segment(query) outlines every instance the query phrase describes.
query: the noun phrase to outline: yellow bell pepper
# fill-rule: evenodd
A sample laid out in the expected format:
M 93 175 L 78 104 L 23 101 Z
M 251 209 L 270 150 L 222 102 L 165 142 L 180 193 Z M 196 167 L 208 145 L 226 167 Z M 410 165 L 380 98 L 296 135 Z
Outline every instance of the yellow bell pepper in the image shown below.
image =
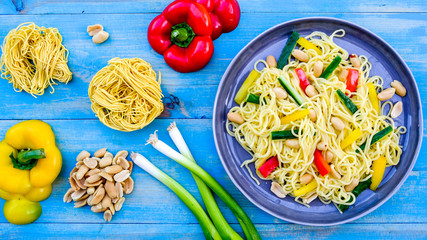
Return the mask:
M 258 71 L 254 70 L 252 70 L 240 88 L 236 94 L 235 98 L 234 99 L 237 104 L 241 104 L 242 102 L 246 100 L 248 94 L 248 90 L 252 85 L 260 76 L 261 75 Z
M 294 190 L 294 194 L 296 197 L 304 195 L 312 191 L 317 188 L 318 185 L 317 181 L 313 180 L 310 183 L 300 188 L 301 189 Z
M 371 180 L 372 180 L 370 187 L 371 190 L 375 191 L 380 184 L 382 180 L 386 166 L 387 159 L 385 157 L 381 156 L 377 159 L 378 160 L 373 161 L 372 167 L 373 173 Z
M 309 109 L 303 109 L 305 110 L 300 110 L 296 111 L 293 113 L 281 118 L 281 124 L 284 125 L 305 117 L 306 116 L 309 114 Z
M 373 107 L 377 112 L 378 115 L 379 113 L 379 101 L 377 97 L 377 92 L 373 83 L 369 83 L 367 84 L 368 88 L 368 95 L 370 100 Z
M 357 128 L 353 131 L 345 138 L 341 141 L 341 147 L 343 150 L 347 147 L 349 146 L 359 138 L 362 134 L 361 130 Z
M 51 185 L 60 172 L 62 165 L 62 157 L 60 152 L 55 143 L 55 137 L 51 128 L 47 123 L 37 120 L 29 120 L 17 124 L 8 130 L 4 140 L 0 142 L 0 197 L 6 200 L 3 211 L 7 220 L 12 223 L 17 224 L 27 224 L 36 220 L 41 215 L 41 207 L 38 202 L 47 199 L 51 193 L 52 189 Z
M 297 44 L 298 44 L 302 47 L 306 49 L 312 49 L 316 51 L 317 53 L 317 54 L 321 55 L 322 53 L 322 51 L 315 45 L 306 39 L 302 37 L 301 37 L 297 40 Z

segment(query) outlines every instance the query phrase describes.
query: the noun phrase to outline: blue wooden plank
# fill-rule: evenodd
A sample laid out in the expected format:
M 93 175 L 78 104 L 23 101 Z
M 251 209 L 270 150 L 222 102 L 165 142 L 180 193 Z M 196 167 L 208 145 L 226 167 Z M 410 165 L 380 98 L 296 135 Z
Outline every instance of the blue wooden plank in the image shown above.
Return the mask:
M 155 240 L 174 239 L 178 240 L 191 239 L 204 239 L 203 234 L 199 226 L 195 224 L 78 224 L 80 223 L 72 224 L 51 223 L 49 224 L 33 224 L 30 226 L 13 226 L 9 224 L 0 224 L 0 232 L 5 238 L 12 239 L 87 239 L 91 238 L 102 239 L 151 239 Z M 255 225 L 264 240 L 281 239 L 325 239 L 332 240 L 353 239 L 357 240 L 376 239 L 395 239 L 400 240 L 411 239 L 425 239 L 427 236 L 427 224 L 423 223 L 414 223 L 412 224 L 347 224 L 335 227 L 308 227 L 291 224 L 257 224 Z M 236 224 L 230 225 L 235 228 Z
M 75 157 L 83 149 L 93 152 L 102 147 L 108 147 L 110 151 L 115 152 L 123 149 L 140 152 L 155 164 L 182 184 L 200 201 L 199 193 L 189 172 L 178 164 L 160 154 L 150 146 L 144 146 L 150 134 L 159 129 L 158 135 L 160 139 L 173 146 L 166 129 L 172 120 L 162 119 L 154 122 L 146 128 L 137 132 L 127 133 L 118 132 L 107 128 L 97 121 L 93 120 L 51 120 L 46 122 L 51 124 L 55 132 L 59 148 L 62 152 L 64 161 L 62 170 L 59 177 L 54 184 L 54 191 L 49 199 L 41 203 L 43 207 L 43 214 L 37 222 L 42 223 L 60 222 L 65 223 L 103 223 L 102 214 L 93 214 L 88 207 L 81 209 L 74 209 L 72 204 L 67 204 L 62 202 L 63 195 L 69 187 L 67 178 L 75 163 Z M 124 207 L 113 219 L 113 223 L 142 223 L 146 224 L 185 223 L 198 223 L 193 215 L 171 191 L 141 169 L 135 167 L 132 177 L 135 181 L 135 191 L 127 197 Z M 180 119 L 177 123 L 193 154 L 198 163 L 218 180 L 232 195 L 239 203 L 255 223 L 267 224 L 284 223 L 261 211 L 246 199 L 234 186 L 228 177 L 218 158 L 212 136 L 211 120 L 206 119 L 202 120 Z M 395 196 L 377 210 L 357 221 L 357 223 L 427 223 L 427 200 L 423 195 L 427 189 L 427 171 L 414 171 L 409 178 Z M 5 131 L 17 121 L 0 121 L 0 136 L 4 136 Z M 220 208 L 224 210 L 225 216 L 228 221 L 234 223 L 238 223 L 223 203 L 219 201 Z M 6 223 L 5 218 L 0 214 L 0 223 Z M 5 202 L 1 199 L 0 206 Z M 411 209 L 410 213 L 405 209 Z
M 383 0 L 379 2 L 366 0 L 358 1 L 345 0 L 340 2 L 340 4 L 326 4 L 322 1 L 300 0 L 290 0 L 285 3 L 281 0 L 258 1 L 244 0 L 240 0 L 241 12 L 264 12 L 268 13 L 297 12 L 307 13 L 340 12 L 421 12 L 427 11 L 427 5 L 425 1 L 421 0 L 416 0 L 408 2 L 404 1 Z M 126 0 L 105 1 L 101 4 L 95 0 L 83 1 L 79 0 L 65 1 L 59 1 L 27 0 L 24 14 L 53 14 L 76 13 L 137 13 L 160 12 L 172 1 L 168 0 L 140 0 L 136 1 Z
M 0 15 L 3 14 L 17 14 L 16 8 L 13 3 L 12 0 L 2 0 L 4 1 L 0 1 Z
M 22 110 L 28 111 L 32 110 L 33 117 L 47 119 L 84 119 L 95 118 L 90 109 L 87 97 L 87 87 L 94 74 L 105 65 L 108 60 L 114 57 L 140 57 L 150 62 L 156 70 L 162 72 L 162 81 L 163 87 L 167 93 L 175 94 L 182 99 L 188 113 L 177 111 L 172 111 L 172 117 L 177 118 L 187 117 L 192 118 L 212 117 L 212 105 L 217 86 L 223 73 L 233 57 L 254 37 L 268 28 L 283 21 L 305 16 L 301 14 L 269 14 L 273 17 L 254 25 L 263 15 L 250 13 L 242 15 L 242 24 L 236 31 L 224 35 L 215 42 L 215 51 L 213 59 L 206 68 L 196 73 L 180 74 L 170 69 L 164 62 L 162 57 L 151 49 L 146 40 L 146 33 L 148 22 L 156 15 L 152 14 L 130 15 L 82 15 L 77 18 L 73 15 L 23 16 L 0 16 L 0 42 L 4 38 L 9 30 L 26 21 L 34 21 L 40 25 L 58 27 L 64 38 L 64 43 L 70 51 L 70 67 L 75 76 L 68 85 L 61 84 L 56 86 L 57 92 L 52 95 L 47 94 L 36 100 L 24 93 L 15 93 L 10 84 L 3 80 L 0 81 L 0 87 L 3 93 L 0 97 L 0 111 L 9 113 L 0 117 L 0 119 L 23 119 Z M 330 16 L 340 17 L 358 23 L 374 31 L 395 47 L 409 65 L 417 79 L 422 80 L 427 74 L 427 70 L 424 59 L 427 59 L 427 42 L 421 37 L 415 37 L 417 32 L 422 32 L 427 24 L 427 14 L 330 14 Z M 87 24 L 99 23 L 103 23 L 111 35 L 111 39 L 99 46 L 94 45 L 85 31 Z M 426 85 L 419 85 L 424 105 L 427 106 Z M 128 17 L 135 21 L 127 21 Z M 386 25 L 381 22 L 391 23 Z

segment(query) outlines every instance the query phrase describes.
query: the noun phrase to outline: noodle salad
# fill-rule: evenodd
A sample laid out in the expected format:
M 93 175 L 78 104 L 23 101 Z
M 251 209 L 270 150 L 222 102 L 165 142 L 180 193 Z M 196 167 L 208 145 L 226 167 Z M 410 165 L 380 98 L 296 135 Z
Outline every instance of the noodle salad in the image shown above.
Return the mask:
M 406 127 L 396 125 L 393 119 L 398 117 L 403 111 L 402 101 L 393 104 L 389 99 L 395 94 L 404 97 L 407 91 L 397 79 L 391 83 L 391 87 L 386 88 L 381 76 L 369 76 L 372 65 L 366 56 L 350 54 L 334 42 L 334 38 L 345 36 L 345 30 L 337 30 L 329 36 L 322 32 L 314 32 L 304 38 L 294 31 L 288 40 L 278 61 L 272 56 L 256 62 L 254 68 L 235 96 L 235 100 L 239 105 L 232 108 L 227 115 L 226 128 L 229 134 L 235 138 L 243 148 L 251 154 L 252 158 L 243 162 L 242 166 L 246 167 L 255 181 L 259 184 L 248 166 L 254 164 L 258 177 L 265 180 L 271 180 L 271 191 L 282 199 L 289 194 L 298 202 L 307 206 L 316 198 L 326 204 L 333 203 L 341 213 L 355 203 L 357 196 L 366 189 L 376 190 L 381 182 L 386 167 L 398 164 L 402 151 L 399 143 L 400 135 L 406 133 Z M 256 69 L 261 62 L 267 67 L 261 70 Z M 389 106 L 390 110 L 386 113 L 385 106 Z

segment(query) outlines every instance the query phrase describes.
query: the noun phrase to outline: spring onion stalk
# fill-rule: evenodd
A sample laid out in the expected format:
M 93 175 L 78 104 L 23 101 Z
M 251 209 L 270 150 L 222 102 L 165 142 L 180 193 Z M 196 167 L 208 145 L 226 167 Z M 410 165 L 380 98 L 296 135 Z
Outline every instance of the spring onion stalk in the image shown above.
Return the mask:
M 191 173 L 197 185 L 208 212 L 216 228 L 218 229 L 219 233 L 223 239 L 228 239 L 232 240 L 237 239 L 242 239 L 231 227 L 226 221 L 217 205 L 211 190 L 200 178 L 195 175 L 196 174 Z M 171 138 L 178 149 L 180 153 L 190 160 L 196 162 L 195 161 L 184 139 L 175 122 L 173 122 L 167 129 Z
M 257 239 L 262 239 L 249 217 L 232 197 L 215 179 L 199 166 L 194 162 L 188 159 L 184 156 L 179 153 L 163 142 L 158 139 L 156 133 L 155 133 L 151 135 L 150 134 L 150 138 L 147 142 L 153 146 L 157 150 L 163 154 L 177 162 L 195 174 L 205 182 L 224 202 L 231 210 L 236 217 L 238 218 L 239 222 L 243 222 L 242 228 L 245 232 L 245 235 L 248 240 Z
M 165 173 L 152 164 L 150 161 L 140 154 L 132 152 L 131 157 L 135 164 L 137 165 L 164 184 L 174 192 L 184 203 L 192 212 L 196 218 L 199 222 L 205 235 L 206 239 L 216 239 L 220 240 L 221 237 L 214 225 L 211 221 L 209 217 L 194 197 L 182 186 Z

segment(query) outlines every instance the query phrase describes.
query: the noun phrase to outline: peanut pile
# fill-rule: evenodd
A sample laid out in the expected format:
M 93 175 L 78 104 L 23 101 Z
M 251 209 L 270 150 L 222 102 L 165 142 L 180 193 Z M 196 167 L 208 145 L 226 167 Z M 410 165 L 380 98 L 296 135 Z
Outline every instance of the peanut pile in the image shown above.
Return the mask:
M 129 153 L 124 150 L 118 152 L 114 157 L 112 153 L 107 151 L 107 148 L 102 148 L 95 152 L 92 158 L 90 153 L 84 150 L 77 157 L 77 162 L 75 168 L 71 171 L 69 179 L 71 187 L 64 195 L 63 201 L 68 203 L 74 200 L 74 207 L 79 208 L 87 205 L 91 206 L 91 210 L 96 213 L 103 212 L 105 221 L 109 222 L 114 214 L 121 209 L 125 200 L 124 194 L 129 194 L 133 191 L 134 185 L 134 180 L 130 177 L 133 166 L 133 162 L 125 160 Z

